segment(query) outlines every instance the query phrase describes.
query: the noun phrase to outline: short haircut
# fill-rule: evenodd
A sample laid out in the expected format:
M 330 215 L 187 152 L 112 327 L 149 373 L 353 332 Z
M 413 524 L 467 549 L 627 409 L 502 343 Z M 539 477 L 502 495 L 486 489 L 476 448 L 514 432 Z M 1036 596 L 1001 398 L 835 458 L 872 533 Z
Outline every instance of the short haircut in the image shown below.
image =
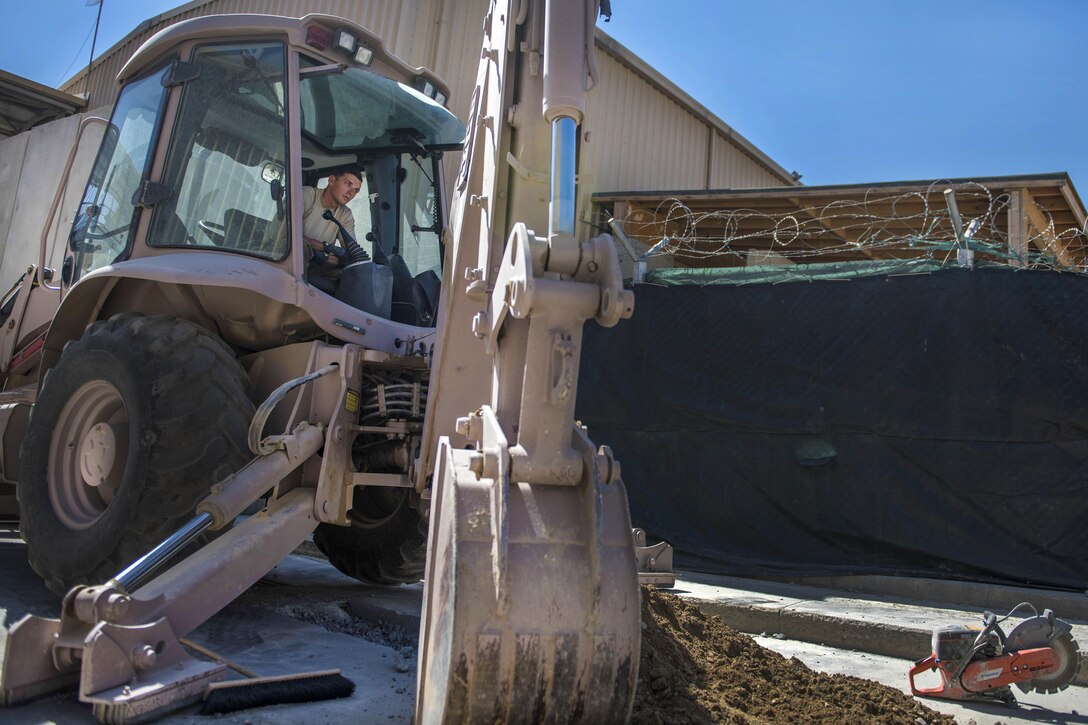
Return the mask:
M 337 178 L 346 174 L 350 174 L 359 179 L 360 183 L 362 183 L 364 179 L 363 172 L 361 168 L 354 166 L 344 167 L 334 170 L 331 174 L 332 177 Z

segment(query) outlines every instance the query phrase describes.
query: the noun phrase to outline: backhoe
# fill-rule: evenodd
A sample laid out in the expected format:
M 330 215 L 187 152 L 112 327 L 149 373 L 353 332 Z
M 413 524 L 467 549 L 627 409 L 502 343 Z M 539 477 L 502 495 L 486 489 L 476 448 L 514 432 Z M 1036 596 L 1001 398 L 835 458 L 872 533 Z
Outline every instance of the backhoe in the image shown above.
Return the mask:
M 633 313 L 633 293 L 624 289 L 611 236 L 580 239 L 575 223 L 575 180 L 585 93 L 595 80 L 593 30 L 599 2 L 495 0 L 485 21 L 480 67 L 467 128 L 444 107 L 449 89 L 435 74 L 398 61 L 371 32 L 335 16 L 212 15 L 178 22 L 149 39 L 119 73 L 122 87 L 110 120 L 85 118 L 80 132 L 101 126 L 102 141 L 58 270 L 46 268 L 46 246 L 11 298 L 1 342 L 5 475 L 18 483 L 21 526 L 34 570 L 64 599 L 60 618 L 25 617 L 10 628 L 0 681 L 7 706 L 75 685 L 103 722 L 142 721 L 191 704 L 225 674 L 223 665 L 192 657 L 179 642 L 310 536 L 337 569 L 368 583 L 425 581 L 415 721 L 624 721 L 633 701 L 639 646 L 639 595 L 635 545 L 618 461 L 574 420 L 582 328 L 589 319 L 611 326 Z M 319 188 L 342 169 L 356 169 L 362 187 L 350 204 L 357 236 L 342 228 L 338 280 L 317 279 L 314 254 L 303 241 L 305 187 Z M 464 149 L 448 209 L 442 156 Z

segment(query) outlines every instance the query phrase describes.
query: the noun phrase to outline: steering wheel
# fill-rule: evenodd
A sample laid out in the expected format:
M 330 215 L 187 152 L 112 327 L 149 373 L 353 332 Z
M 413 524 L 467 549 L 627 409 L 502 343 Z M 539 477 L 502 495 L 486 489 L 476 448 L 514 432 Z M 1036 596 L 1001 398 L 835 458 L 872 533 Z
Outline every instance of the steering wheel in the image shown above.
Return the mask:
M 216 222 L 205 220 L 199 220 L 198 225 L 200 229 L 210 240 L 215 246 L 223 246 L 225 242 L 225 226 Z

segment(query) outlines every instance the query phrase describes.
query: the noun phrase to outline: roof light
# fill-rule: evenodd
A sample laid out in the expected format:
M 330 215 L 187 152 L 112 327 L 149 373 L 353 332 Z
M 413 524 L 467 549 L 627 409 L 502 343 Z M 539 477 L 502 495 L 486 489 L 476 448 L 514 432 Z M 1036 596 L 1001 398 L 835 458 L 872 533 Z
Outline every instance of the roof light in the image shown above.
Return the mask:
M 327 50 L 332 41 L 332 35 L 331 31 L 324 27 L 319 25 L 308 25 L 306 31 L 306 43 L 315 48 L 322 51 Z
M 357 40 L 355 36 L 342 29 L 336 32 L 335 44 L 336 48 L 343 50 L 349 54 L 353 54 L 355 52 L 357 44 Z
M 414 88 L 419 92 L 429 98 L 434 100 L 440 105 L 445 106 L 448 99 L 446 94 L 438 89 L 432 82 L 425 77 L 421 76 L 415 79 Z
M 355 52 L 354 57 L 355 62 L 361 65 L 369 66 L 373 60 L 374 54 L 373 50 L 360 44 Z

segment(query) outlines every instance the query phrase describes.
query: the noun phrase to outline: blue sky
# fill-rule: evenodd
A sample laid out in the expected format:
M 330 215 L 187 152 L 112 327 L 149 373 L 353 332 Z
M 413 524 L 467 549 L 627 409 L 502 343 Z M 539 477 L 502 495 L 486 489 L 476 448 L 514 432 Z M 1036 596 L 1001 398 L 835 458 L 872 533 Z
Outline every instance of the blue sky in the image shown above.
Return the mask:
M 0 29 L 0 69 L 55 87 L 87 65 L 98 6 L 87 6 L 87 0 L 0 0 L 2 11 Z M 145 20 L 184 3 L 178 0 L 105 0 L 95 51 L 96 58 Z
M 1088 202 L 1088 3 L 1084 0 L 835 0 L 827 3 L 790 0 L 680 0 L 667 6 L 681 9 L 682 16 L 673 21 L 663 9 L 666 3 L 643 0 L 613 0 L 614 18 L 604 28 L 786 168 L 802 172 L 806 184 L 843 183 L 1068 171 Z
M 846 183 L 1068 171 L 1088 202 L 1088 0 L 838 0 L 823 3 L 789 0 L 612 0 L 614 18 L 602 27 L 789 170 L 798 170 L 807 184 Z M 3 0 L 3 25 L 0 29 L 0 68 L 54 86 L 85 65 L 97 8 L 81 0 Z M 181 4 L 176 0 L 106 0 L 95 54 L 102 52 L 145 19 Z

